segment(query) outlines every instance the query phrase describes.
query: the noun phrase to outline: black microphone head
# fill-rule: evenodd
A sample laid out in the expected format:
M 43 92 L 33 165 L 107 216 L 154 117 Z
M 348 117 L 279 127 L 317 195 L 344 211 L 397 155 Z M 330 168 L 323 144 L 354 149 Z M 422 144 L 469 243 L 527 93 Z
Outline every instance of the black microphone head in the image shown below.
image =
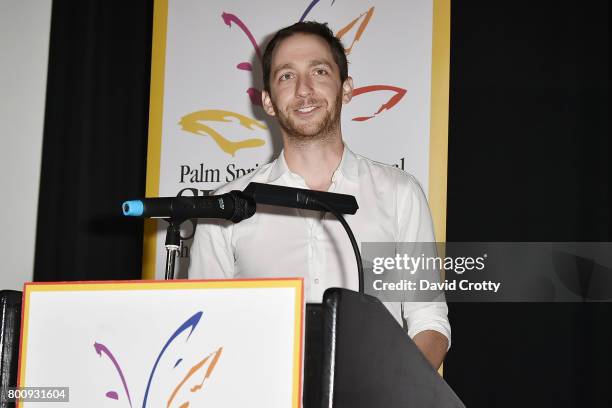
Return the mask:
M 255 214 L 256 210 L 256 204 L 252 197 L 243 193 L 242 191 L 234 190 L 229 193 L 234 200 L 234 211 L 230 220 L 235 223 L 239 222 L 243 220 L 251 217 Z

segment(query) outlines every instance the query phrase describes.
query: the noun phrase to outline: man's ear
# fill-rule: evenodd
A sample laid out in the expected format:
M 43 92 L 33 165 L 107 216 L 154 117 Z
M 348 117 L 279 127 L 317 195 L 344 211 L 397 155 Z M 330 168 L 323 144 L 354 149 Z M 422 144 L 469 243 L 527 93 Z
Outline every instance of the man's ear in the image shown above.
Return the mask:
M 262 93 L 262 105 L 266 113 L 271 116 L 275 116 L 275 113 L 273 105 L 271 99 L 270 95 L 267 91 L 263 90 Z
M 343 104 L 345 104 L 349 102 L 352 98 L 353 89 L 354 89 L 352 76 L 351 78 L 349 75 L 342 85 L 342 100 Z

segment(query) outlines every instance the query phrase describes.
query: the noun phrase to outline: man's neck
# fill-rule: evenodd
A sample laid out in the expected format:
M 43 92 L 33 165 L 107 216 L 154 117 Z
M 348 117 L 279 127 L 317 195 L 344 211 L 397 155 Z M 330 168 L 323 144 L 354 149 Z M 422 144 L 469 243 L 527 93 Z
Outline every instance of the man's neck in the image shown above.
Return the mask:
M 292 143 L 286 139 L 284 146 L 284 157 L 289 169 L 293 172 L 303 177 L 308 188 L 315 190 L 326 191 L 330 188 L 332 181 L 332 177 L 341 162 L 344 149 L 344 145 L 340 136 L 332 139 L 322 140 L 315 140 L 300 144 Z

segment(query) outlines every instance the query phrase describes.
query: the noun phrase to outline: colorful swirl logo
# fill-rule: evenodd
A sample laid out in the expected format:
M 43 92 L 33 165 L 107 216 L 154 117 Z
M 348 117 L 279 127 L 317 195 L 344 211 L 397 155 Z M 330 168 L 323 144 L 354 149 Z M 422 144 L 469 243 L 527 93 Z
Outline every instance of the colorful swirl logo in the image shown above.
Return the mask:
M 239 149 L 254 148 L 264 145 L 266 140 L 258 137 L 250 138 L 234 141 L 213 128 L 211 122 L 237 122 L 227 119 L 231 118 L 238 119 L 238 125 L 250 130 L 267 130 L 267 126 L 258 120 L 236 112 L 214 109 L 192 112 L 182 117 L 179 122 L 181 129 L 194 134 L 210 136 L 221 150 L 229 155 L 234 156 Z M 353 121 L 361 122 L 373 119 L 385 111 L 390 110 L 400 102 L 406 93 L 406 89 L 386 84 L 373 84 L 353 89 L 353 98 L 370 93 L 382 92 L 386 93 L 391 92 L 392 96 L 385 102 L 371 113 L 366 115 L 353 117 Z M 375 7 L 373 6 L 367 10 L 360 13 L 336 33 L 336 37 L 349 44 L 345 51 L 349 56 L 354 48 L 363 37 L 369 24 L 374 17 Z M 262 56 L 260 48 L 251 31 L 242 19 L 237 15 L 224 11 L 221 15 L 221 21 L 230 28 L 236 27 L 250 43 L 260 63 Z M 261 90 L 254 87 L 249 87 L 246 92 L 252 105 L 261 106 Z M 303 12 L 299 21 L 304 21 L 320 0 L 312 0 Z M 236 69 L 243 71 L 253 72 L 252 63 L 243 61 L 236 64 Z M 336 2 L 332 0 L 331 7 Z M 353 33 L 352 39 L 348 38 Z
M 164 406 L 168 408 L 176 407 L 181 408 L 187 408 L 191 405 L 189 400 L 183 400 L 185 394 L 190 397 L 197 392 L 201 392 L 206 382 L 212 374 L 223 352 L 223 346 L 214 351 L 207 353 L 198 361 L 185 368 L 187 364 L 180 357 L 173 365 L 172 370 L 181 370 L 184 374 L 180 381 L 168 390 L 168 394 Z M 149 401 L 149 396 L 152 383 L 160 366 L 160 362 L 171 344 L 184 332 L 188 331 L 187 342 L 200 322 L 203 312 L 198 311 L 177 328 L 167 340 L 156 358 L 147 380 L 146 389 L 142 398 L 142 408 L 147 408 Z M 122 387 L 120 391 L 110 390 L 104 395 L 109 399 L 119 401 L 125 401 L 129 407 L 134 407 L 134 403 L 124 372 L 116 358 L 107 346 L 99 342 L 94 342 L 95 352 L 101 357 L 105 357 L 112 365 L 117 375 Z M 152 405 L 158 407 L 162 405 L 157 401 Z

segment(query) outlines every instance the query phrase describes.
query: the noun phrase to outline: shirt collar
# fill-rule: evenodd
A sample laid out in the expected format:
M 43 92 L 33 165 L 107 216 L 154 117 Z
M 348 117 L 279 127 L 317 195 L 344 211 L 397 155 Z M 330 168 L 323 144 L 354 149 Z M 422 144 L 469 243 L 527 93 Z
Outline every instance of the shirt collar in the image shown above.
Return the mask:
M 337 169 L 332 176 L 332 181 L 336 181 L 339 174 L 346 178 L 354 181 L 358 179 L 358 170 L 357 157 L 345 144 L 341 161 Z M 285 174 L 292 174 L 286 162 L 284 155 L 284 148 L 274 162 L 267 181 L 269 183 L 273 183 Z

